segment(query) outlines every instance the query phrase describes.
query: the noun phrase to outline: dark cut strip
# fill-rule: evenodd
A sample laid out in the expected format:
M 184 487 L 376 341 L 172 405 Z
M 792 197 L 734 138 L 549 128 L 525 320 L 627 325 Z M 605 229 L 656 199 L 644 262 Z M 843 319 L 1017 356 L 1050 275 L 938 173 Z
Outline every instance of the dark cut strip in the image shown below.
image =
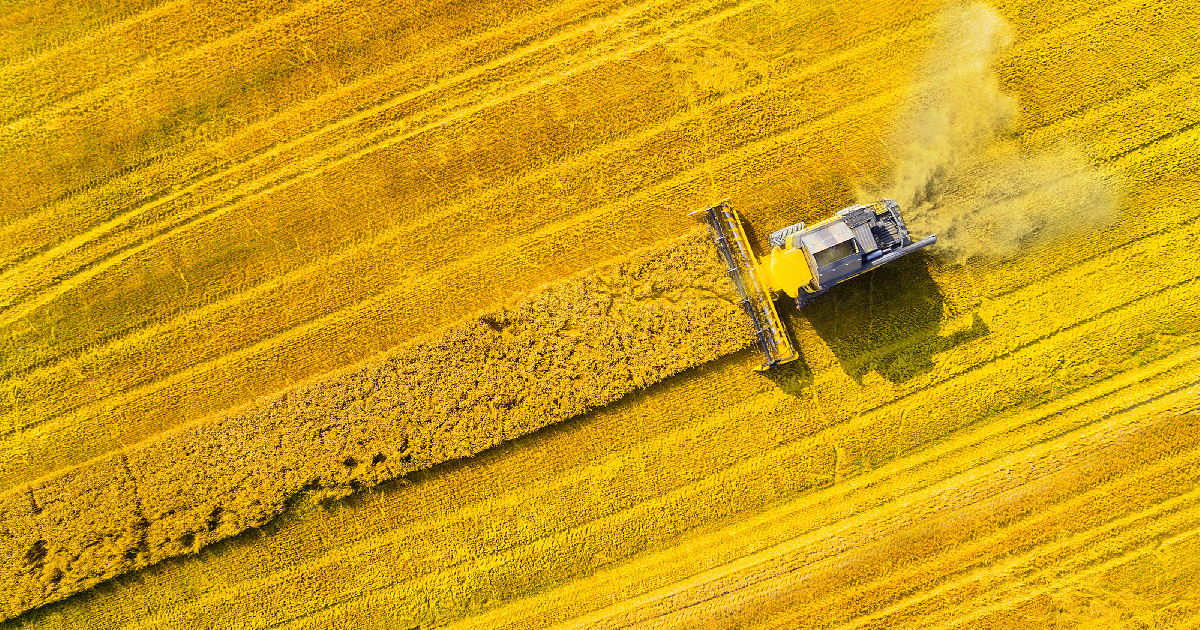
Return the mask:
M 699 232 L 542 288 L 518 302 L 486 312 L 351 368 L 0 494 L 0 584 L 4 618 L 62 598 L 120 574 L 174 556 L 186 554 L 276 517 L 295 494 L 308 490 L 338 496 L 481 450 L 619 399 L 634 390 L 747 346 L 746 326 L 706 238 Z

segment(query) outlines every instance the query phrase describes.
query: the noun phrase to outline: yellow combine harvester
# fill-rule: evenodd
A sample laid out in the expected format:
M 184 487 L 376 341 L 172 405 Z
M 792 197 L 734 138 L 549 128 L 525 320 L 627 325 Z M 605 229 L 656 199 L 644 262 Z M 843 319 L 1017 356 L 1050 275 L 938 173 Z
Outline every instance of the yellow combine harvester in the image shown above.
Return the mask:
M 760 258 L 754 256 L 738 215 L 727 200 L 691 214 L 703 215 L 721 258 L 735 287 L 742 298 L 741 305 L 750 317 L 760 347 L 766 357 L 765 363 L 757 369 L 762 370 L 794 360 L 799 356 L 775 308 L 774 294 L 781 291 L 794 298 L 798 308 L 803 308 L 810 299 L 828 290 L 831 286 L 936 242 L 935 234 L 913 243 L 895 201 L 884 199 L 875 203 L 850 206 L 811 228 L 799 223 L 778 230 L 770 235 L 771 253 Z

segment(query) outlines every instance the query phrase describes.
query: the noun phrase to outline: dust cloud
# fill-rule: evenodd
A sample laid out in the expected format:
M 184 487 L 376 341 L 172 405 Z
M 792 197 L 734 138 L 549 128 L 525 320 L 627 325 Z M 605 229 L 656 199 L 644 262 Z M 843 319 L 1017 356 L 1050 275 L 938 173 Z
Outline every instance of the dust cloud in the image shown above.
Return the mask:
M 1013 29 L 993 8 L 979 2 L 952 5 L 939 13 L 932 45 L 919 72 L 918 80 L 903 106 L 889 143 L 897 164 L 891 184 L 879 192 L 898 201 L 915 239 L 936 232 L 939 240 L 933 251 L 962 264 L 974 256 L 1002 257 L 1024 247 L 1083 230 L 1101 227 L 1114 221 L 1120 204 L 1118 178 L 1097 168 L 1077 146 L 1066 142 L 1034 154 L 1021 148 L 1013 137 L 1019 110 L 1017 100 L 1002 90 L 995 69 L 998 58 L 1013 41 Z

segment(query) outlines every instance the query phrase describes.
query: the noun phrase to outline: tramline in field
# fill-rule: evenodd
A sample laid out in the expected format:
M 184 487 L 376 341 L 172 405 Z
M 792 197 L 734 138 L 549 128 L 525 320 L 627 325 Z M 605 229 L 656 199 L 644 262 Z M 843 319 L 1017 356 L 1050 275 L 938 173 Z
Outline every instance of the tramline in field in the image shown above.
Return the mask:
M 762 370 L 797 359 L 799 355 L 775 307 L 774 296 L 780 291 L 793 298 L 798 308 L 802 308 L 813 298 L 824 293 L 832 286 L 936 242 L 936 235 L 930 235 L 916 242 L 912 241 L 896 202 L 888 199 L 848 207 L 814 226 L 808 227 L 802 222 L 779 229 L 770 235 L 771 253 L 760 258 L 755 257 L 741 224 L 741 218 L 726 199 L 692 215 L 702 214 L 732 283 L 742 298 L 741 305 L 750 318 L 760 348 L 767 359 L 758 369 Z

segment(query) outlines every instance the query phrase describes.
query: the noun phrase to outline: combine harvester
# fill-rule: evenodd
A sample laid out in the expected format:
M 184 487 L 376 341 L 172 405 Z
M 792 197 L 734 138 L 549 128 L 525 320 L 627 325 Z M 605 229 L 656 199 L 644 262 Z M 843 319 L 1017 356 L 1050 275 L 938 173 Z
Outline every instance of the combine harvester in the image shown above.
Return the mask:
M 751 320 L 760 348 L 766 356 L 765 364 L 755 369 L 762 370 L 798 359 L 799 355 L 775 307 L 774 296 L 777 291 L 794 298 L 798 309 L 834 285 L 937 242 L 935 234 L 913 243 L 895 201 L 884 199 L 875 203 L 851 206 L 810 228 L 799 222 L 770 234 L 771 253 L 759 259 L 754 256 L 738 215 L 727 200 L 690 214 L 703 216 L 730 278 L 741 297 L 741 304 Z

